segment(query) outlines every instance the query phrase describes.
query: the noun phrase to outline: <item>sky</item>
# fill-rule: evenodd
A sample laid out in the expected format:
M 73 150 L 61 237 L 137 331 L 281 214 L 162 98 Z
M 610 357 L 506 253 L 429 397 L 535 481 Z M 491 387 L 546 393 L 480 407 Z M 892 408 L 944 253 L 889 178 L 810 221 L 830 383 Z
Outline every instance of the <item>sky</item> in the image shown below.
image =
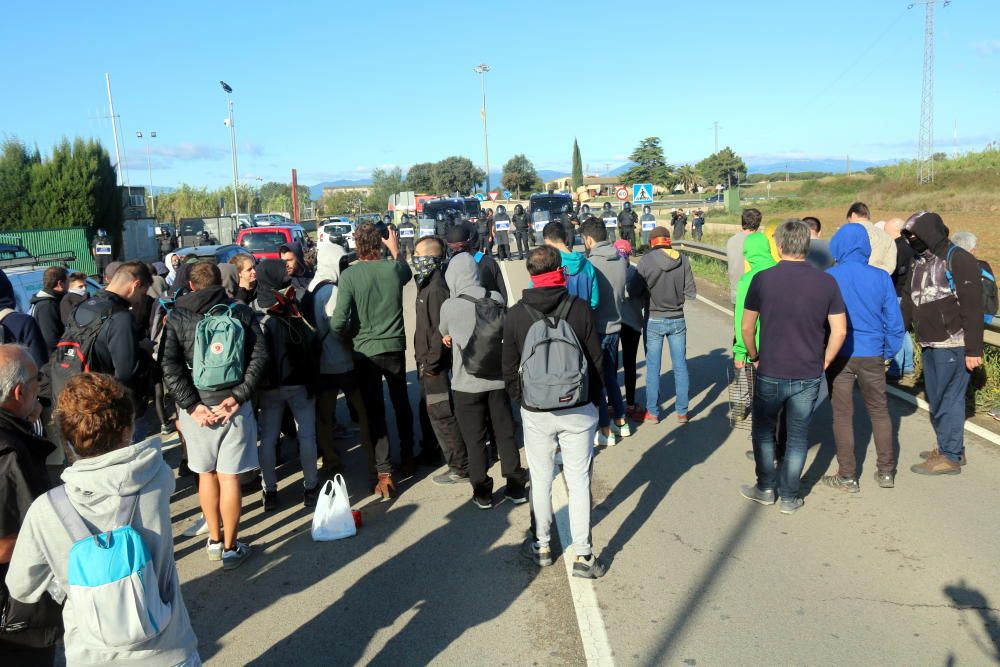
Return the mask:
M 0 137 L 15 137 L 46 152 L 63 137 L 96 137 L 115 155 L 104 75 L 110 75 L 131 183 L 173 187 L 183 183 L 214 188 L 232 182 L 226 100 L 220 79 L 232 85 L 241 182 L 288 181 L 294 166 L 301 184 L 368 177 L 374 167 L 407 166 L 461 154 L 484 166 L 480 80 L 473 67 L 485 61 L 491 170 L 497 171 L 514 154 L 525 153 L 538 169 L 569 170 L 573 139 L 578 138 L 587 173 L 597 174 L 623 163 L 642 137 L 660 136 L 669 163 L 695 162 L 714 151 L 714 121 L 719 123 L 719 145 L 730 146 L 750 163 L 819 158 L 878 160 L 915 157 L 919 124 L 924 32 L 924 5 L 907 9 L 910 0 L 716 0 L 712 2 L 491 2 L 481 15 L 474 4 L 454 2 L 192 2 L 180 0 L 170 3 L 116 3 L 46 2 L 46 12 L 27 2 L 9 3 L 3 14 L 9 28 L 0 44 L 0 88 L 8 93 L 0 106 Z M 957 123 L 959 150 L 977 150 L 1000 135 L 1000 0 L 956 0 L 936 10 L 935 136 L 937 149 L 951 152 Z M 146 145 L 135 133 L 157 131 L 149 145 L 151 170 L 147 170 Z

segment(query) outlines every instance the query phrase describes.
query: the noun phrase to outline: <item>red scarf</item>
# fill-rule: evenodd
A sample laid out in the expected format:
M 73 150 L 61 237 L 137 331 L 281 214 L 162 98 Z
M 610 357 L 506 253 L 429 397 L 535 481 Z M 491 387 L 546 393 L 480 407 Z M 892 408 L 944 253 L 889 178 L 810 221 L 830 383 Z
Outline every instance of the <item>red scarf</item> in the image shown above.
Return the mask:
M 534 288 L 549 287 L 565 287 L 567 284 L 564 268 L 560 267 L 550 272 L 536 275 L 531 278 L 532 284 Z

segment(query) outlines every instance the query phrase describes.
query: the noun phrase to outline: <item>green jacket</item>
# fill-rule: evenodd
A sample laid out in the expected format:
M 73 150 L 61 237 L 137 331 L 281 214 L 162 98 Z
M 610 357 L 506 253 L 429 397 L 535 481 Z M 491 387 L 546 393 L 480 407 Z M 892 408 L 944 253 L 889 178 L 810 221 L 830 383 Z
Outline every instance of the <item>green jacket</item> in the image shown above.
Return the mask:
M 739 279 L 737 286 L 734 315 L 735 342 L 733 348 L 734 360 L 747 360 L 747 353 L 743 340 L 741 328 L 745 300 L 753 277 L 759 272 L 772 267 L 776 264 L 772 256 L 769 242 L 767 236 L 761 233 L 753 233 L 746 236 L 743 251 L 744 257 L 750 268 Z M 759 349 L 759 337 L 760 323 L 758 319 L 755 340 Z
M 410 269 L 404 261 L 379 260 L 357 262 L 341 274 L 338 286 L 336 306 L 331 317 L 330 330 L 344 340 L 353 339 L 355 351 L 368 357 L 383 353 L 404 351 L 406 347 L 402 302 L 403 287 L 412 277 Z

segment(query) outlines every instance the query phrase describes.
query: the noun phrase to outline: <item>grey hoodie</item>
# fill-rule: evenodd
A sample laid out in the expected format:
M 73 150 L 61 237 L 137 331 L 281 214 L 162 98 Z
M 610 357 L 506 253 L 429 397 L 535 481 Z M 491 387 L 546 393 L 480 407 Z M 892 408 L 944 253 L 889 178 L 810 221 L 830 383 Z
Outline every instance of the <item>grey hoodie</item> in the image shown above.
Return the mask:
M 480 285 L 477 266 L 473 256 L 468 253 L 461 253 L 450 259 L 445 277 L 451 296 L 442 304 L 439 327 L 442 335 L 452 337 L 453 362 L 452 367 L 452 390 L 470 393 L 478 393 L 504 389 L 505 385 L 503 380 L 486 380 L 471 375 L 466 372 L 461 361 L 461 351 L 471 338 L 475 324 L 475 304 L 464 299 L 456 298 L 463 294 L 479 299 L 486 297 L 488 292 Z M 498 292 L 489 292 L 490 298 L 505 306 L 503 298 Z
M 638 272 L 646 284 L 649 295 L 648 316 L 652 319 L 675 319 L 684 318 L 683 307 L 686 299 L 696 298 L 696 288 L 692 270 L 690 264 L 685 257 L 675 250 L 659 248 L 646 253 L 638 263 Z
M 73 609 L 74 599 L 67 599 L 64 610 L 66 662 L 70 665 L 178 665 L 196 653 L 197 643 L 181 593 L 173 552 L 170 499 L 175 487 L 173 474 L 162 458 L 158 437 L 95 457 L 78 460 L 61 474 L 70 500 L 89 528 L 107 530 L 112 528 L 122 495 L 140 494 L 132 523 L 151 552 L 162 601 L 171 604 L 172 613 L 169 623 L 160 634 L 139 647 L 128 650 L 101 650 L 79 644 L 75 615 L 90 612 Z M 11 596 L 23 602 L 36 602 L 47 589 L 58 600 L 65 596 L 69 553 L 73 542 L 56 513 L 47 494 L 36 499 L 29 509 L 18 537 L 6 580 Z
M 595 311 L 596 329 L 599 335 L 619 333 L 621 326 L 621 310 L 625 295 L 627 262 L 619 257 L 616 250 L 610 241 L 601 241 L 590 248 L 588 259 L 595 269 L 599 292 L 598 306 Z
M 314 292 L 314 304 L 317 335 L 323 340 L 320 367 L 320 374 L 338 374 L 351 372 L 354 368 L 351 352 L 344 346 L 342 338 L 330 331 L 330 323 L 337 301 L 337 284 L 340 278 L 340 263 L 345 253 L 341 246 L 330 243 L 322 243 L 318 248 L 316 273 L 309 285 L 309 290 Z M 327 280 L 334 283 L 322 286 L 317 292 L 316 286 Z

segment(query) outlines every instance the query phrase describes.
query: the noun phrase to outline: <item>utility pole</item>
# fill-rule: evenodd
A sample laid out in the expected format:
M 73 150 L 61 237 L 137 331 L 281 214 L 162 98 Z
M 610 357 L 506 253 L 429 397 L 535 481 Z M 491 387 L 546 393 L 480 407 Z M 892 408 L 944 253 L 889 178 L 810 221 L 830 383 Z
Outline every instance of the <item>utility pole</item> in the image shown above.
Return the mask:
M 718 121 L 714 121 L 714 152 L 717 154 L 719 150 L 719 144 L 718 137 L 719 125 Z
M 849 154 L 846 157 L 846 175 L 849 176 L 851 175 L 850 157 Z
M 150 146 L 150 138 L 156 138 L 157 134 L 156 131 L 150 131 L 146 137 L 146 146 L 147 168 L 148 172 L 150 197 L 152 201 L 152 215 L 155 220 L 156 214 L 156 200 L 153 188 L 153 183 L 151 169 Z M 137 131 L 136 134 L 137 138 L 142 139 L 144 136 L 141 131 Z
M 488 149 L 487 118 L 487 111 L 485 87 L 485 73 L 490 71 L 490 66 L 482 62 L 474 68 L 474 71 L 480 75 L 481 83 L 481 89 L 483 101 L 481 115 L 483 123 L 484 141 L 484 154 L 486 170 L 486 192 L 490 192 L 490 169 Z
M 129 181 L 127 167 L 122 161 L 118 135 L 118 117 L 115 113 L 113 103 L 109 74 L 105 74 L 110 116 L 112 121 L 114 141 L 119 180 L 119 184 L 129 187 Z
M 219 81 L 228 99 L 228 118 L 223 122 L 230 128 L 233 178 L 234 192 L 234 203 L 236 218 L 238 221 L 240 212 L 238 196 L 238 172 L 235 127 L 233 116 L 233 102 L 231 98 L 231 94 L 233 90 L 225 81 Z
M 934 7 L 937 2 L 942 2 L 942 6 L 946 7 L 950 4 L 950 0 L 914 0 L 908 8 L 921 4 L 925 5 L 925 25 L 924 58 L 920 124 L 918 146 L 919 182 L 923 184 L 933 182 L 933 170 L 934 136 L 933 130 L 934 114 Z

